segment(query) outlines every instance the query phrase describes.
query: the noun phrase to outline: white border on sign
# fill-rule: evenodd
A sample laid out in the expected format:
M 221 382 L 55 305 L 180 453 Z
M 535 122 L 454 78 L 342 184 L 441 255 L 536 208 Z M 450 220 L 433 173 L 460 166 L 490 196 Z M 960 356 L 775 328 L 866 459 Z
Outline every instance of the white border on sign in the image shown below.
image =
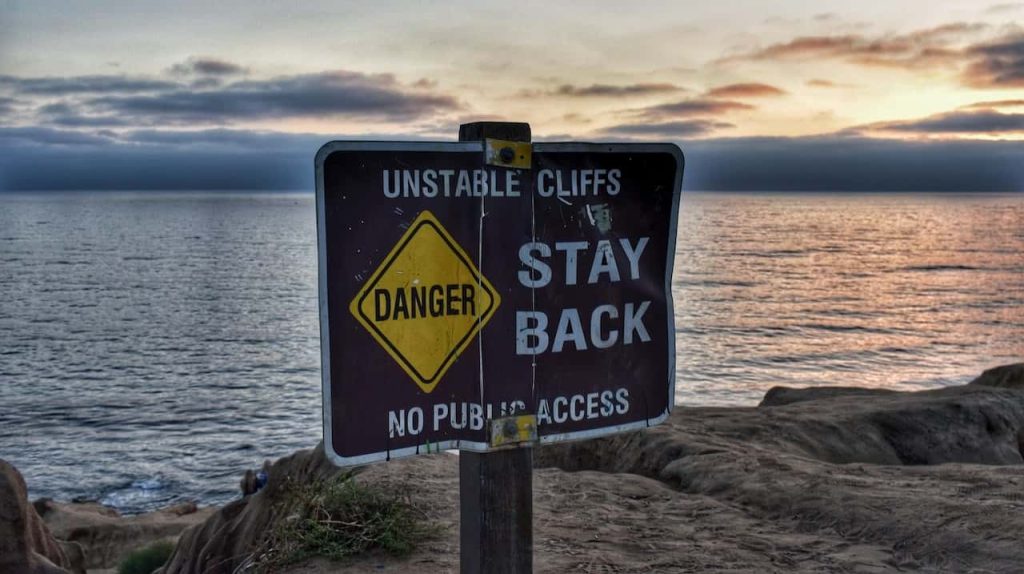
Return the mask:
M 320 322 L 323 425 L 325 453 L 331 462 L 339 466 L 352 466 L 427 453 L 426 445 L 396 449 L 344 458 L 335 452 L 332 440 L 330 360 L 330 340 L 326 276 L 326 262 L 324 162 L 333 151 L 345 151 L 483 152 L 483 141 L 458 142 L 332 141 L 322 146 L 315 157 L 318 264 L 319 318 Z M 669 235 L 671 243 L 667 250 L 665 288 L 668 322 L 669 353 L 668 400 L 666 410 L 654 418 L 602 428 L 540 436 L 539 442 L 543 444 L 600 437 L 640 429 L 659 424 L 668 418 L 674 405 L 675 391 L 675 350 L 676 346 L 674 304 L 671 287 L 678 227 L 678 214 L 685 161 L 682 151 L 677 145 L 669 143 L 590 143 L 568 142 L 542 143 L 533 143 L 533 152 L 638 153 L 669 153 L 677 159 Z M 488 443 L 458 440 L 429 444 L 429 452 L 456 449 L 478 452 L 494 451 Z

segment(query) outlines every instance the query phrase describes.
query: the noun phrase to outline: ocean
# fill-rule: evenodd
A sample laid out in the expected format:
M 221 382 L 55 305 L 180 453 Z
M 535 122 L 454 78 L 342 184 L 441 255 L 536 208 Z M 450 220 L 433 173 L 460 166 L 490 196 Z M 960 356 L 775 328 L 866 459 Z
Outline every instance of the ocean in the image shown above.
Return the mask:
M 272 458 L 315 445 L 321 435 L 315 212 L 312 194 L 165 192 L 0 193 L 0 455 L 23 471 L 33 497 L 99 501 L 131 514 L 186 499 L 214 505 L 237 497 L 241 472 Z M 773 385 L 850 385 L 913 390 L 965 383 L 987 367 L 1024 360 L 1024 194 L 739 194 L 683 192 L 673 289 L 677 332 L 677 403 L 685 405 L 755 405 Z

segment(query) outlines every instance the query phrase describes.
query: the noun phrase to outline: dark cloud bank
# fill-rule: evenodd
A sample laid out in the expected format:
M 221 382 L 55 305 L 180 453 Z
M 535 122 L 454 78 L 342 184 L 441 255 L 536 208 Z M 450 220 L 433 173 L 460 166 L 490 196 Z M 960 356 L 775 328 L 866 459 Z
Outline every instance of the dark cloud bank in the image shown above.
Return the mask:
M 313 190 L 313 155 L 319 146 L 331 138 L 325 136 L 221 129 L 183 132 L 152 130 L 85 135 L 77 132 L 47 128 L 0 128 L 0 190 L 212 189 Z M 910 142 L 850 136 L 825 136 L 802 138 L 733 138 L 680 142 L 687 162 L 684 187 L 691 190 L 796 191 L 1019 191 L 1024 189 L 1024 142 L 972 141 Z
M 857 137 L 826 136 L 801 138 L 749 138 L 706 140 L 683 145 L 688 173 L 686 183 L 691 189 L 726 190 L 858 191 L 1024 191 L 1024 142 L 963 140 L 955 141 L 915 142 Z
M 89 108 L 111 116 L 137 118 L 140 122 L 154 119 L 185 124 L 275 118 L 341 115 L 395 119 L 409 119 L 430 114 L 437 111 L 458 109 L 458 102 L 451 96 L 407 91 L 388 75 L 366 75 L 354 72 L 340 71 L 275 78 L 271 80 L 235 82 L 221 89 L 194 91 L 184 90 L 166 93 L 95 98 L 86 103 Z
M 213 57 L 193 57 L 184 62 L 173 65 L 169 70 L 170 74 L 186 76 L 190 75 L 211 76 L 229 76 L 247 73 L 246 68 L 240 65 Z
M 310 117 L 354 118 L 397 122 L 449 118 L 465 109 L 455 96 L 439 91 L 429 79 L 405 85 L 389 74 L 368 74 L 342 70 L 249 80 L 246 67 L 211 57 L 192 57 L 166 71 L 172 79 L 111 75 L 29 78 L 0 75 L 0 119 L 13 119 L 0 125 L 0 190 L 99 190 L 194 189 L 312 190 L 313 156 L 328 136 L 255 131 L 222 127 L 255 120 Z M 687 161 L 685 187 L 692 190 L 917 191 L 991 191 L 1024 189 L 1024 142 L 970 141 L 914 142 L 866 137 L 875 129 L 905 135 L 1005 133 L 1021 131 L 1023 115 L 1014 110 L 1019 100 L 981 102 L 976 106 L 922 119 L 865 126 L 829 136 L 701 139 L 734 125 L 724 118 L 757 108 L 741 99 L 785 96 L 785 91 L 767 84 L 743 83 L 716 87 L 702 95 L 621 111 L 622 123 L 594 133 L 594 139 L 655 139 L 681 142 Z M 862 38 L 802 39 L 772 47 L 748 58 L 787 57 L 808 51 L 842 57 L 875 55 L 902 59 L 948 43 L 948 36 L 969 32 L 969 27 L 952 25 L 875 43 Z M 969 63 L 964 76 L 988 84 L 1011 85 L 1020 78 L 1021 45 L 1016 35 L 958 50 L 956 57 Z M 667 95 L 688 91 L 674 84 L 643 83 L 626 85 L 559 85 L 542 95 L 585 98 Z M 395 135 L 367 134 L 363 139 L 395 139 Z
M 230 62 L 209 58 L 193 58 L 170 68 L 169 74 L 187 81 L 177 81 L 120 75 L 53 77 L 21 77 L 0 75 L 0 104 L 9 109 L 19 102 L 25 110 L 21 123 L 50 124 L 72 127 L 171 125 L 191 127 L 205 124 L 224 125 L 242 121 L 306 117 L 348 117 L 403 121 L 461 109 L 461 105 L 454 96 L 437 92 L 426 86 L 401 84 L 391 74 L 371 74 L 342 70 L 250 80 L 233 78 L 247 74 L 246 68 Z
M 994 134 L 1024 132 L 1024 114 L 1002 113 L 989 109 L 978 111 L 962 111 L 940 114 L 917 120 L 879 123 L 868 127 L 885 131 L 906 132 L 919 134 L 923 133 L 946 134 L 974 134 L 985 133 Z

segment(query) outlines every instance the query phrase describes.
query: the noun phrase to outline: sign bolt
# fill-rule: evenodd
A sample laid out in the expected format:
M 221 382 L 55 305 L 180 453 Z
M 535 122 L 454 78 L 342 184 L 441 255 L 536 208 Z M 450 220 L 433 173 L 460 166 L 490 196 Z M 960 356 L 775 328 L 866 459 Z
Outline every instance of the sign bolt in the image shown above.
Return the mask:
M 515 158 L 515 152 L 512 147 L 507 146 L 500 149 L 499 154 L 500 159 L 504 163 L 511 163 Z
M 518 428 L 514 420 L 510 419 L 505 421 L 502 430 L 503 433 L 507 439 L 515 439 L 518 435 Z

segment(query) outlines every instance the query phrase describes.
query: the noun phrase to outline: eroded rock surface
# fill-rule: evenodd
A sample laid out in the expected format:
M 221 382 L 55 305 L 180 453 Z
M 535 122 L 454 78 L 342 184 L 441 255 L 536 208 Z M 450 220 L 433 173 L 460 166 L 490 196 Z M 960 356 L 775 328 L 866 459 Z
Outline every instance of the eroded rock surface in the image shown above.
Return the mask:
M 777 386 L 770 388 L 758 406 L 763 407 L 781 406 L 794 403 L 814 400 L 835 398 L 842 396 L 857 396 L 868 397 L 891 394 L 897 391 L 885 389 L 862 388 L 856 387 L 818 387 L 798 388 Z
M 782 529 L 811 534 L 836 536 L 848 542 L 873 545 L 885 551 L 888 568 L 910 566 L 939 571 L 1016 571 L 1024 561 L 1024 467 L 1018 437 L 1024 427 L 1024 394 L 1007 389 L 966 386 L 923 392 L 825 398 L 770 408 L 677 409 L 668 423 L 645 432 L 541 449 L 536 462 L 572 471 L 588 470 L 651 477 L 677 490 L 681 495 L 709 497 L 754 519 L 775 522 Z
M 27 489 L 23 478 L 16 468 L 0 458 L 0 574 L 65 574 L 72 565 L 59 544 L 46 527 L 27 498 Z
M 261 540 L 280 520 L 284 520 L 292 509 L 288 495 L 290 482 L 308 483 L 329 478 L 340 471 L 325 458 L 322 444 L 315 449 L 299 451 L 268 466 L 268 484 L 256 493 L 225 505 L 203 523 L 183 533 L 173 554 L 161 573 L 201 573 L 211 574 L 244 571 L 253 563 L 253 553 Z
M 641 432 L 536 449 L 534 487 L 535 571 L 539 573 L 588 572 L 1013 572 L 1024 562 L 1024 466 L 1021 437 L 1024 430 L 1024 393 L 1012 388 L 976 384 L 916 393 L 774 391 L 789 398 L 758 408 L 678 408 L 664 425 Z M 420 503 L 433 530 L 411 557 L 399 559 L 370 554 L 341 564 L 314 559 L 290 568 L 288 572 L 456 572 L 458 568 L 458 458 L 444 454 L 396 461 L 363 469 L 354 479 L 404 493 Z M 230 505 L 183 536 L 165 574 L 245 571 L 261 534 L 288 515 L 279 490 L 285 480 L 314 480 L 336 474 L 318 447 L 275 462 L 266 489 Z
M 985 371 L 981 375 L 969 383 L 971 385 L 976 385 L 1024 390 L 1024 362 L 996 367 Z
M 94 503 L 60 503 L 45 499 L 35 501 L 34 506 L 56 539 L 79 549 L 84 567 L 88 569 L 115 568 L 131 551 L 160 540 L 176 541 L 179 534 L 190 526 L 202 523 L 215 512 L 216 508 L 199 508 L 193 503 L 183 503 L 156 511 L 134 516 L 121 516 L 116 510 Z

